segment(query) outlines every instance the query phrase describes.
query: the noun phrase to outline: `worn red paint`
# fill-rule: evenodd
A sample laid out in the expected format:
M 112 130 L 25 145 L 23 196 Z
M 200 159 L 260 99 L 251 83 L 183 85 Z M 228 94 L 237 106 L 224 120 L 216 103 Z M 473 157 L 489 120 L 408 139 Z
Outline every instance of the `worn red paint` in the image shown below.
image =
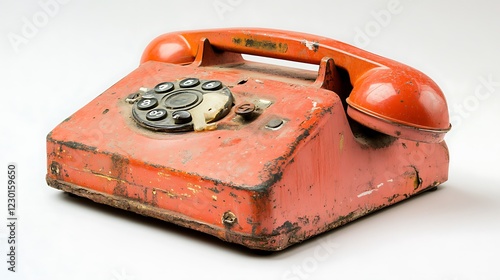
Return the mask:
M 414 69 L 333 40 L 304 34 L 256 29 L 247 31 L 229 30 L 177 33 L 165 35 L 155 40 L 146 50 L 138 68 L 56 127 L 47 137 L 48 168 L 47 179 L 49 185 L 96 201 L 182 225 L 214 235 L 224 240 L 263 250 L 278 250 L 434 187 L 447 180 L 449 159 L 446 144 L 440 140 L 449 127 L 446 103 L 438 87 L 428 78 Z M 214 131 L 181 133 L 156 133 L 138 126 L 131 117 L 131 106 L 124 99 L 141 87 L 151 88 L 161 82 L 178 80 L 186 77 L 195 77 L 206 80 L 219 80 L 231 88 L 236 104 L 270 102 L 270 107 L 261 106 L 253 118 L 246 119 L 232 111 L 218 123 Z M 440 107 L 439 114 L 427 110 L 424 120 L 409 115 L 391 99 L 378 110 L 372 102 L 364 102 L 367 95 L 362 89 L 377 82 L 377 78 L 403 92 L 399 100 L 414 102 L 422 90 L 427 90 L 425 94 L 441 98 L 433 108 Z M 238 52 L 321 64 L 319 74 L 243 61 Z M 351 103 L 371 112 L 367 119 L 353 117 L 364 124 L 394 136 L 375 132 L 355 122 L 349 123 L 344 100 L 349 96 Z M 283 125 L 277 130 L 265 128 L 268 121 L 277 118 L 283 120 Z M 425 97 L 409 111 L 418 113 L 429 105 Z M 412 131 L 403 135 L 416 141 L 395 137 L 401 126 Z M 378 127 L 374 120 L 386 120 L 387 127 Z M 385 74 L 370 76 L 374 69 L 379 69 Z M 418 86 L 406 84 L 410 81 Z

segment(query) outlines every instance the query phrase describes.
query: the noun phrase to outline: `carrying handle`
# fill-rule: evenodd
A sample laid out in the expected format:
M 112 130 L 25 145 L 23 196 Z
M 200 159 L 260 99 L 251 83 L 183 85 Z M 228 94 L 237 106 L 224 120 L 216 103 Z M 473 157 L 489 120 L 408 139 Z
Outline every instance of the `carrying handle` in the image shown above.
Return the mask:
M 352 118 L 364 125 L 381 132 L 406 139 L 433 143 L 442 141 L 446 132 L 450 129 L 448 110 L 445 98 L 439 87 L 428 77 L 413 68 L 332 39 L 303 33 L 257 28 L 251 29 L 223 29 L 191 31 L 164 34 L 153 40 L 144 52 L 140 62 L 155 61 L 180 64 L 192 64 L 209 43 L 214 49 L 235 54 L 247 54 L 313 64 L 324 64 L 327 58 L 333 59 L 334 65 L 345 69 L 348 73 L 353 88 L 347 100 L 349 106 L 347 112 Z

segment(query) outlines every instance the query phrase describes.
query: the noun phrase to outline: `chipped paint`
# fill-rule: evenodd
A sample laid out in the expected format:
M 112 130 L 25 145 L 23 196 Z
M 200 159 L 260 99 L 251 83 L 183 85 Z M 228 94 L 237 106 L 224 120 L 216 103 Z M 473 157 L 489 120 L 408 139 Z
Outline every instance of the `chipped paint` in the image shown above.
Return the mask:
M 312 106 L 311 111 L 314 111 L 320 108 L 317 106 L 318 104 L 318 102 L 314 100 L 313 99 L 308 97 L 309 101 L 310 99 L 311 101 Z
M 268 108 L 272 103 L 272 101 L 264 99 L 259 99 L 258 102 L 262 104 L 264 108 L 262 109 Z
M 414 189 L 415 190 L 417 190 L 421 185 L 422 187 L 422 182 L 423 182 L 422 178 L 421 178 L 418 170 L 415 166 L 411 165 L 411 166 L 414 170 L 415 172 Z
M 318 51 L 319 47 L 319 43 L 317 42 L 305 40 L 302 40 L 301 43 L 306 46 L 309 50 L 316 52 Z
M 172 191 L 164 190 L 160 189 L 156 189 L 160 192 L 165 194 L 171 198 L 177 198 L 178 196 L 175 192 L 174 193 L 172 188 Z
M 157 175 L 161 176 L 162 177 L 167 177 L 167 178 L 171 176 L 170 174 L 159 171 L 158 173 L 157 171 Z
M 191 187 L 188 187 L 187 189 L 194 193 L 196 193 L 200 190 L 195 189 Z
M 112 181 L 113 180 L 117 181 L 116 179 L 109 176 L 98 174 L 96 174 L 94 173 L 95 176 L 98 177 L 104 178 L 108 180 L 108 181 Z
M 361 193 L 357 195 L 358 198 L 368 195 L 374 192 L 375 191 L 377 191 L 377 189 L 371 189 L 373 190 L 369 190 Z
M 187 183 L 187 187 L 186 188 L 192 192 L 194 194 L 195 194 L 201 191 L 201 186 L 196 184 L 191 183 Z
M 344 147 L 344 134 L 342 133 L 340 133 L 339 148 L 340 151 L 342 151 Z

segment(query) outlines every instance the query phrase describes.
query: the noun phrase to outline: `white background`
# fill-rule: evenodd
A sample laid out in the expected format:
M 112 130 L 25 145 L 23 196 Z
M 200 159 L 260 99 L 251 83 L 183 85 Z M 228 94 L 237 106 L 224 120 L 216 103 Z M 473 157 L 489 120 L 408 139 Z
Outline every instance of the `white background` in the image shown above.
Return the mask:
M 444 280 L 499 279 L 500 225 L 499 133 L 500 111 L 500 4 L 496 1 L 422 1 L 400 0 L 397 12 L 377 22 L 377 14 L 387 14 L 389 0 L 369 1 L 263 1 L 235 0 L 183 1 L 66 1 L 46 11 L 38 1 L 0 1 L 0 30 L 1 152 L 0 169 L 6 170 L 8 162 L 17 162 L 19 171 L 18 188 L 18 264 L 16 273 L 7 272 L 6 183 L 0 184 L 0 279 L 99 279 L 112 280 L 183 279 L 439 279 Z M 436 191 L 402 203 L 287 250 L 267 256 L 253 254 L 242 248 L 190 230 L 68 196 L 45 184 L 45 136 L 57 124 L 137 67 L 143 50 L 150 40 L 163 33 L 183 30 L 239 26 L 276 28 L 316 34 L 346 42 L 415 67 L 433 78 L 446 94 L 454 128 L 446 137 L 451 156 L 450 179 Z M 36 30 L 22 34 L 28 24 L 35 24 Z M 24 39 L 18 44 L 10 42 L 15 35 Z M 0 171 L 0 180 L 6 181 L 6 171 Z M 362 41 L 358 35 L 360 31 L 368 35 Z

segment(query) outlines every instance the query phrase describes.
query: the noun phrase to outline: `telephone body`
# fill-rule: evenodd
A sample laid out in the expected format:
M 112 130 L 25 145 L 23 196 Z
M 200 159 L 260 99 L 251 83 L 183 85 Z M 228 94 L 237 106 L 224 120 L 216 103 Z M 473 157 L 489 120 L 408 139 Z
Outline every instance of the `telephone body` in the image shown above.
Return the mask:
M 446 101 L 440 89 L 430 78 L 410 67 L 328 38 L 293 32 L 264 29 L 221 29 L 170 33 L 156 38 L 145 49 L 139 67 L 57 126 L 47 135 L 47 183 L 52 187 L 105 204 L 153 217 L 213 235 L 223 240 L 261 250 L 276 251 L 428 190 L 433 190 L 448 179 L 449 151 L 443 139 L 450 126 Z M 320 65 L 317 72 L 247 61 L 240 54 L 246 54 Z

